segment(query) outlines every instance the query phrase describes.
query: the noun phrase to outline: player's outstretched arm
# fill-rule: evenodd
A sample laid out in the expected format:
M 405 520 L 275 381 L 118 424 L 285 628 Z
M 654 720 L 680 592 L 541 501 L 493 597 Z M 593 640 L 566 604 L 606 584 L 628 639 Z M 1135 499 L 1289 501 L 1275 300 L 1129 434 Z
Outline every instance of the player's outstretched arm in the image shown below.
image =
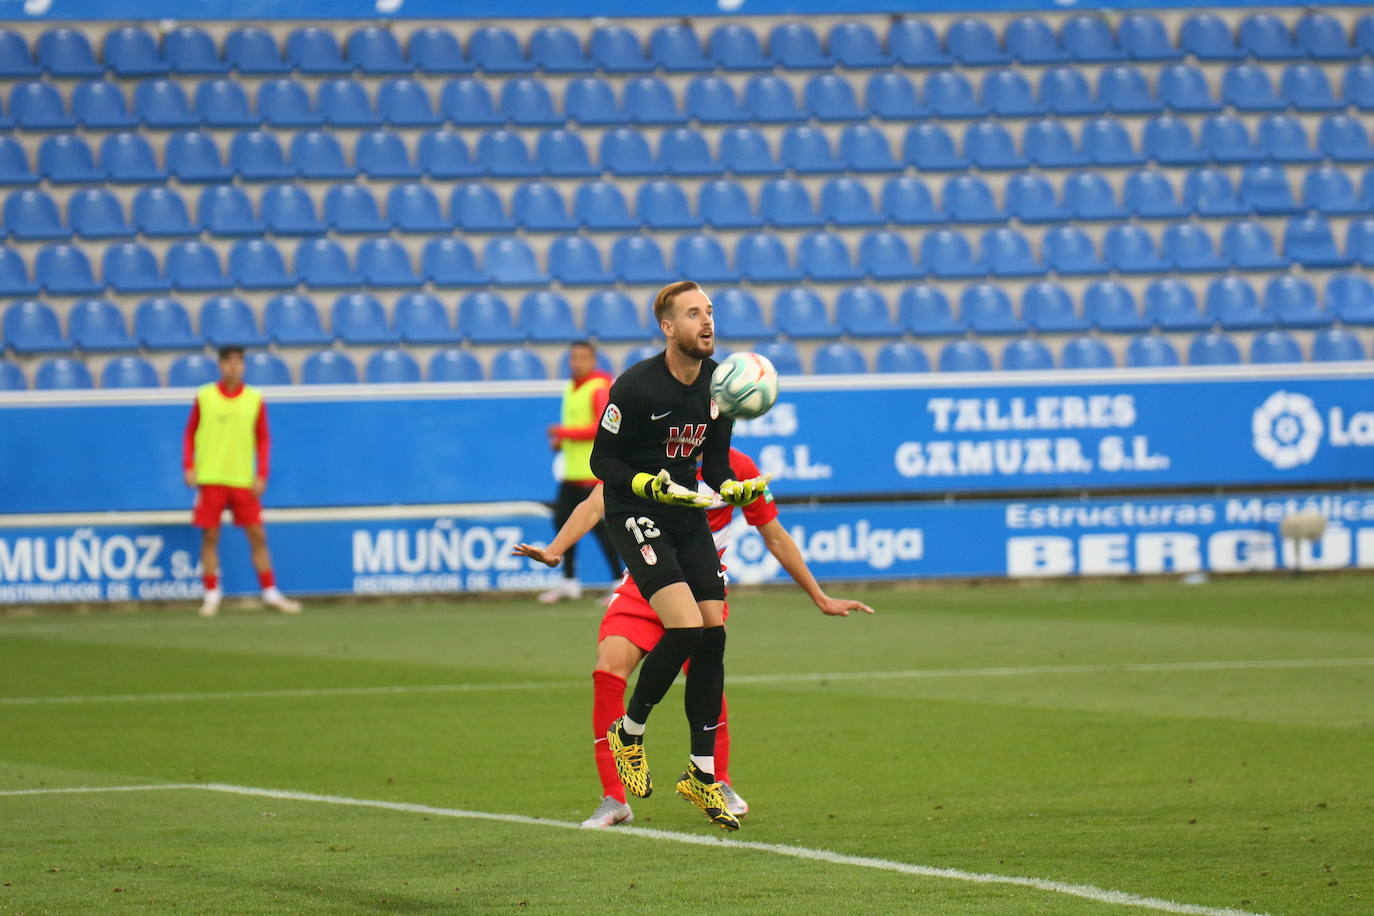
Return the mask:
M 604 506 L 603 485 L 598 483 L 587 498 L 577 506 L 549 545 L 543 548 L 525 543 L 516 544 L 512 555 L 524 556 L 551 567 L 558 566 L 564 553 L 594 528 L 604 516 Z
M 776 518 L 761 525 L 758 529 L 768 549 L 794 580 L 801 587 L 824 614 L 834 616 L 848 616 L 851 611 L 862 611 L 872 615 L 872 608 L 856 600 L 833 598 L 825 593 L 809 569 L 798 546 Z

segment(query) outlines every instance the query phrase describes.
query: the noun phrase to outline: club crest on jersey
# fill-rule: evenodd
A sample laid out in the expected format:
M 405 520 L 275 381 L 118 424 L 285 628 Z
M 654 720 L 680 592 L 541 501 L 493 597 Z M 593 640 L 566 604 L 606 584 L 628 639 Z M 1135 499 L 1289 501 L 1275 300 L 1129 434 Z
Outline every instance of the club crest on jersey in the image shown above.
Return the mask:
M 719 417 L 719 408 L 714 399 L 711 399 L 709 403 L 709 415 L 711 420 L 717 420 Z
M 665 441 L 667 458 L 673 458 L 680 456 L 689 457 L 695 449 L 702 445 L 706 436 L 706 424 L 690 424 L 683 427 L 670 427 L 667 439 Z
M 601 426 L 611 433 L 616 435 L 620 431 L 622 420 L 622 414 L 618 407 L 614 404 L 610 402 L 605 409 L 601 422 Z
M 640 547 L 640 551 L 646 563 L 651 566 L 656 565 L 658 558 L 652 546 L 648 544 L 645 544 Z

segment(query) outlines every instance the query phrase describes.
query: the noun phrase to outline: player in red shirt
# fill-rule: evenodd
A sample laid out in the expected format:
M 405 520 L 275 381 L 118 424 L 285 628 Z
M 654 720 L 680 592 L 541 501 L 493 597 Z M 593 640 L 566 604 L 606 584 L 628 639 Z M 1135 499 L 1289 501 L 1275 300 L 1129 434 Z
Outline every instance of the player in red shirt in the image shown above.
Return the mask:
M 595 759 L 603 791 L 603 801 L 592 815 L 581 823 L 584 828 L 605 828 L 634 820 L 605 737 L 611 723 L 623 715 L 627 679 L 664 633 L 664 625 L 627 573 L 615 590 L 599 628 L 597 660 L 593 674 L 594 690 L 593 726 Z M 850 611 L 874 612 L 860 601 L 829 597 L 817 583 L 796 544 L 778 520 L 778 512 L 770 490 L 742 509 L 746 521 L 760 532 L 768 549 L 825 615 L 848 616 Z M 605 514 L 600 484 L 577 509 L 546 548 L 520 543 L 514 553 L 557 567 L 566 549 L 593 528 Z M 738 817 L 748 814 L 748 804 L 732 788 L 729 777 L 729 737 L 726 706 L 723 700 L 715 747 L 716 776 L 731 813 Z M 699 479 L 698 489 L 713 500 L 706 516 L 719 553 L 723 555 L 729 544 L 733 509 Z M 747 480 L 760 476 L 760 470 L 748 456 L 733 447 L 728 454 L 734 479 Z

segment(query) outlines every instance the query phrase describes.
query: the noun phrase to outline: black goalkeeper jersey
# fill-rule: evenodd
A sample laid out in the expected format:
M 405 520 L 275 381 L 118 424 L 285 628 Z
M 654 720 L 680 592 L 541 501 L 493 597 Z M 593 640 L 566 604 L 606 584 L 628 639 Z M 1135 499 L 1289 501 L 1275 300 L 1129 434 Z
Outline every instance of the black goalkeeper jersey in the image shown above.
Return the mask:
M 592 472 L 605 483 L 604 496 L 607 513 L 637 511 L 646 501 L 631 491 L 632 478 L 638 473 L 656 474 L 666 468 L 675 482 L 695 492 L 697 485 L 696 467 L 698 454 L 702 460 L 702 478 L 715 490 L 732 476 L 728 459 L 733 421 L 718 412 L 709 395 L 710 379 L 717 363 L 711 358 L 703 359 L 700 374 L 691 386 L 681 384 L 669 371 L 664 351 L 630 367 L 614 382 L 596 434 L 591 460 Z M 685 512 L 703 511 L 689 507 L 658 506 Z

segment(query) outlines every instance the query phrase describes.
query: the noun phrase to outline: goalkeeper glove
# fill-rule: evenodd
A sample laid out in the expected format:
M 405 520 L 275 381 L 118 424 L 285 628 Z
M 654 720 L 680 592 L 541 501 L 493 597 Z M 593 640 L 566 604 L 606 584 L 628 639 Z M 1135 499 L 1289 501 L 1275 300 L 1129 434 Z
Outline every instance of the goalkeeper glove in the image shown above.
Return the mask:
M 747 506 L 766 493 L 772 473 L 742 481 L 736 480 L 727 480 L 720 486 L 718 493 L 725 502 L 733 506 L 740 507 Z
M 634 493 L 643 498 L 668 505 L 703 508 L 708 507 L 711 502 L 710 498 L 674 482 L 666 469 L 662 469 L 656 476 L 646 473 L 637 473 L 632 480 L 631 488 Z

